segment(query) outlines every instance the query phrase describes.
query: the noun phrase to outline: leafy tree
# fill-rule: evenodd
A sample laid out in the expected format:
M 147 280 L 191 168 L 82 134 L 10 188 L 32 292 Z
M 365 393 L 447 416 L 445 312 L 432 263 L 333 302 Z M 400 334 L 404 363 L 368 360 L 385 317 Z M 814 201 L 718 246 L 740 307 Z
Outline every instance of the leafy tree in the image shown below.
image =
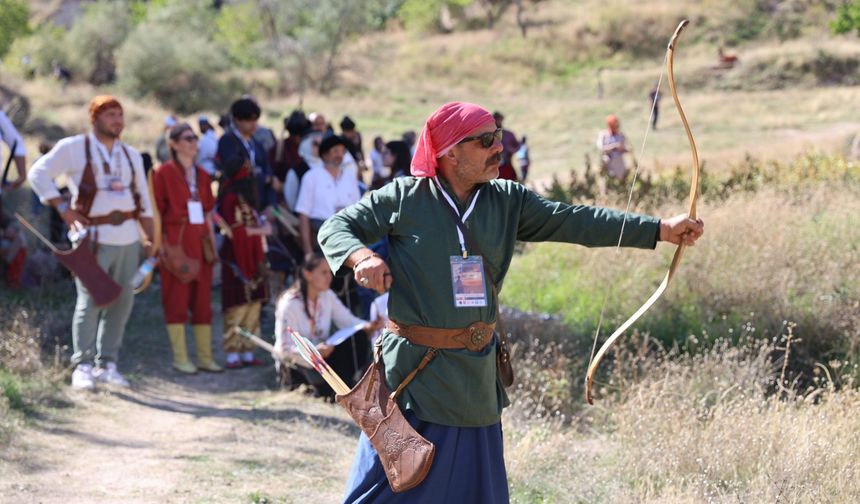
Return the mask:
M 858 36 L 860 36 L 860 0 L 855 0 L 851 1 L 847 1 L 840 6 L 837 11 L 837 19 L 831 23 L 831 28 L 835 34 L 841 34 L 847 33 L 853 30 L 857 31 Z
M 265 48 L 266 40 L 263 33 L 259 10 L 255 2 L 243 2 L 226 5 L 222 7 L 214 22 L 215 29 L 214 36 L 217 43 L 221 45 L 234 63 L 247 68 L 263 66 L 267 61 Z
M 326 94 L 337 86 L 337 76 L 343 65 L 340 58 L 344 46 L 360 34 L 379 28 L 395 11 L 399 3 L 392 0 L 241 0 L 222 7 L 215 22 L 217 30 L 216 40 L 223 45 L 232 59 L 247 67 L 265 65 L 277 70 L 282 93 L 297 88 L 301 93 L 311 86 Z
M 20 36 L 29 33 L 28 21 L 29 17 L 29 8 L 26 2 L 22 0 L 0 0 L 0 58 L 6 55 L 15 39 Z

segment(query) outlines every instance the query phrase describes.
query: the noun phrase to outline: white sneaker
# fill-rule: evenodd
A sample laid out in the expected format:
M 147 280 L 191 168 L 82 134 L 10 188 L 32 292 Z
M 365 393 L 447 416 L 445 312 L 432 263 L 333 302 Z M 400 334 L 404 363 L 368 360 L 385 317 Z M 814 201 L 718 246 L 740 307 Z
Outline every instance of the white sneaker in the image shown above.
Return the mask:
M 115 362 L 107 362 L 104 367 L 97 368 L 93 373 L 93 377 L 98 381 L 107 384 L 125 387 L 129 387 L 129 383 L 117 370 Z
M 91 390 L 95 388 L 95 383 L 93 377 L 93 367 L 89 364 L 78 364 L 73 372 L 71 384 L 72 388 L 86 390 Z

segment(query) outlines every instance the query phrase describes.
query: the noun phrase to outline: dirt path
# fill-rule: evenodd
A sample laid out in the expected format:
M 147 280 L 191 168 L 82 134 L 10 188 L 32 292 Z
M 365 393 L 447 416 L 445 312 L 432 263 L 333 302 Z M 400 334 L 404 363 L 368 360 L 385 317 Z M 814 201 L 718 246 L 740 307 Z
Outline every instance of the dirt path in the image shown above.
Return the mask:
M 268 367 L 182 377 L 171 369 L 165 333 L 160 322 L 151 293 L 136 309 L 119 365 L 133 385 L 130 389 L 102 389 L 94 393 L 68 391 L 69 408 L 48 410 L 18 432 L 12 445 L 0 457 L 0 502 L 18 503 L 269 502 L 337 502 L 342 494 L 359 431 L 340 408 L 299 392 L 285 392 L 274 389 L 274 371 Z

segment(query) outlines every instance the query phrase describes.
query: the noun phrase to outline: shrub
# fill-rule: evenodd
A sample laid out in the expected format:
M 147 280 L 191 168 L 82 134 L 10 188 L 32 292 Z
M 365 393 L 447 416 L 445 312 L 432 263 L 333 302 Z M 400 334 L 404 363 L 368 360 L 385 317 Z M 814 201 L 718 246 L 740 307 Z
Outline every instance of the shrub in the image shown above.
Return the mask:
M 0 0 L 0 58 L 2 58 L 8 51 L 16 38 L 27 33 L 29 29 L 28 24 L 29 10 L 26 2 L 19 0 Z
M 683 17 L 679 9 L 672 9 L 665 11 L 660 9 L 634 10 L 615 4 L 611 7 L 603 10 L 599 14 L 596 29 L 600 43 L 612 53 L 625 53 L 634 57 L 650 57 L 664 54 L 669 37 Z
M 130 27 L 130 12 L 125 2 L 110 2 L 102 0 L 86 6 L 83 16 L 75 22 L 64 41 L 69 49 L 69 58 L 67 63 L 74 75 L 78 75 L 95 85 L 107 84 L 114 81 L 116 77 L 115 53 L 124 41 Z
M 27 73 L 31 71 L 36 75 L 46 76 L 52 73 L 51 62 L 56 61 L 67 61 L 69 50 L 65 42 L 65 33 L 63 29 L 47 22 L 39 27 L 31 35 L 16 39 L 6 56 L 4 66 L 21 76 L 28 76 Z M 22 61 L 23 56 L 30 56 L 30 68 L 23 68 Z
M 136 27 L 118 53 L 118 70 L 121 87 L 137 97 L 152 97 L 165 106 L 184 114 L 206 109 L 221 109 L 233 94 L 233 84 L 220 75 L 227 67 L 226 59 L 211 42 L 196 33 L 180 28 L 165 26 L 151 22 L 145 22 Z
M 32 414 L 38 405 L 59 399 L 56 386 L 58 379 L 59 365 L 47 366 L 42 362 L 41 353 L 43 337 L 43 328 L 39 326 L 55 318 L 49 306 L 40 306 L 39 310 L 32 310 L 33 305 L 39 306 L 41 297 L 35 293 L 19 296 L 6 292 L 0 291 L 0 320 L 4 321 L 0 329 L 0 442 L 7 441 L 23 417 Z

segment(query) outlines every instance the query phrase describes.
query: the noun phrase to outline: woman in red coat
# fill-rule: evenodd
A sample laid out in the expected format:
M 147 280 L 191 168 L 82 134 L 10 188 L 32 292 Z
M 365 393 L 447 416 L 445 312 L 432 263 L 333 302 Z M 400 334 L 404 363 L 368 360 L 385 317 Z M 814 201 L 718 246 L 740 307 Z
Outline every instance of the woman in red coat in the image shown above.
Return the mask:
M 219 372 L 223 370 L 212 358 L 211 304 L 212 264 L 215 260 L 213 228 L 210 214 L 215 204 L 208 174 L 195 164 L 198 147 L 198 138 L 188 123 L 181 123 L 172 127 L 169 133 L 171 159 L 159 166 L 154 173 L 154 198 L 162 219 L 161 292 L 167 330 L 174 356 L 173 367 L 183 373 L 195 373 L 198 369 L 211 372 Z M 188 359 L 186 347 L 185 326 L 190 317 L 197 349 L 197 366 Z M 195 267 L 186 267 L 195 262 L 200 266 L 196 276 L 189 274 Z

